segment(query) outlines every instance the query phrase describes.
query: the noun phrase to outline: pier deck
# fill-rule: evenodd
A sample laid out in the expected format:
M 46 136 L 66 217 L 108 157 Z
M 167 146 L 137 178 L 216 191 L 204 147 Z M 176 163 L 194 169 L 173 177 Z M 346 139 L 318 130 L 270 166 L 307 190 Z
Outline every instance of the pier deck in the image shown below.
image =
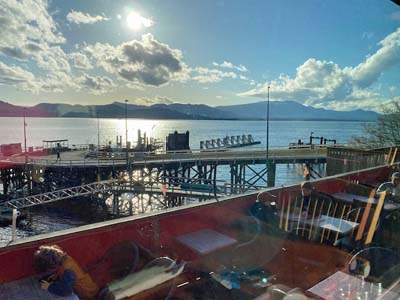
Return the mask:
M 204 162 L 211 161 L 221 164 L 228 164 L 233 161 L 242 161 L 260 163 L 267 161 L 265 150 L 255 150 L 253 151 L 226 151 L 222 152 L 218 151 L 196 152 L 171 152 L 155 154 L 153 153 L 129 153 L 129 161 L 131 165 L 142 166 L 150 163 L 153 164 L 186 163 L 202 161 Z M 127 164 L 125 153 L 115 153 L 113 157 L 107 158 L 87 158 L 84 151 L 70 151 L 61 153 L 61 159 L 58 161 L 56 155 L 50 155 L 38 157 L 28 157 L 27 161 L 29 165 L 35 165 L 45 167 L 80 167 L 123 166 Z M 273 160 L 276 163 L 290 163 L 325 162 L 327 155 L 327 148 L 305 149 L 273 149 L 268 152 L 269 160 Z M 10 160 L 16 164 L 25 164 L 25 157 L 15 157 Z

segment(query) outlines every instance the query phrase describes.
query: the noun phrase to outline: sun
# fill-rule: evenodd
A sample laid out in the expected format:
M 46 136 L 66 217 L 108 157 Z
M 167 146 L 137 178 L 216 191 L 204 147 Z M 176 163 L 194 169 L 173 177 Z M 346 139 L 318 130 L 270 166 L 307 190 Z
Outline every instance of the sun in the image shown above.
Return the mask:
M 133 30 L 140 30 L 143 25 L 142 16 L 139 14 L 135 12 L 130 12 L 127 16 L 126 21 L 129 28 Z
M 140 14 L 138 12 L 132 11 L 127 16 L 126 20 L 128 28 L 129 28 L 132 30 L 139 30 L 144 27 L 149 27 L 153 26 L 154 22 L 152 19 L 144 17 Z

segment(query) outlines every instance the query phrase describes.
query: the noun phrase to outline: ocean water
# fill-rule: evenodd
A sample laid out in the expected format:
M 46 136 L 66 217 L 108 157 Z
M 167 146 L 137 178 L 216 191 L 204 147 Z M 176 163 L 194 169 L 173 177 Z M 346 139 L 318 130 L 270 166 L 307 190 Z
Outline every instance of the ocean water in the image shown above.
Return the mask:
M 149 137 L 154 137 L 164 141 L 166 136 L 174 131 L 183 132 L 190 131 L 190 147 L 194 150 L 200 148 L 200 141 L 244 134 L 251 134 L 255 140 L 262 142 L 252 149 L 266 149 L 266 136 L 267 126 L 265 121 L 196 120 L 154 120 L 128 119 L 128 140 L 135 144 L 139 129 Z M 68 139 L 69 145 L 88 144 L 98 144 L 98 132 L 100 136 L 100 144 L 105 145 L 110 141 L 115 145 L 117 136 L 122 136 L 123 143 L 125 143 L 125 119 L 100 119 L 44 118 L 26 118 L 26 134 L 27 146 L 43 146 L 43 140 Z M 308 143 L 310 134 L 314 131 L 314 136 L 322 136 L 328 139 L 336 139 L 338 143 L 347 143 L 353 136 L 362 134 L 363 123 L 359 122 L 284 121 L 270 121 L 269 128 L 269 147 L 275 147 L 280 146 L 287 147 L 290 142 L 297 142 L 298 138 Z M 0 144 L 24 142 L 23 118 L 0 118 Z M 276 185 L 291 183 L 301 180 L 302 170 L 291 166 L 277 165 Z M 228 168 L 220 167 L 218 171 L 218 179 L 229 180 Z M 260 170 L 263 166 L 259 166 L 255 169 Z M 244 151 L 250 148 L 239 148 Z
M 183 132 L 190 131 L 190 146 L 192 150 L 200 149 L 200 140 L 214 139 L 245 134 L 252 134 L 253 138 L 262 142 L 252 149 L 265 149 L 267 126 L 266 121 L 185 120 L 154 120 L 128 119 L 128 140 L 135 144 L 139 129 L 149 137 L 154 137 L 164 141 L 166 136 L 174 131 Z M 100 144 L 105 145 L 110 141 L 115 144 L 117 136 L 121 136 L 125 144 L 125 119 L 83 119 L 61 118 L 26 118 L 26 134 L 27 146 L 43 146 L 43 140 L 68 139 L 69 145 L 90 144 L 98 144 L 98 132 L 100 136 Z M 328 139 L 336 139 L 338 143 L 346 143 L 354 136 L 363 134 L 363 123 L 359 122 L 307 121 L 270 121 L 269 128 L 269 147 L 287 147 L 290 142 L 297 142 L 298 138 L 308 143 L 311 131 L 316 136 L 322 136 Z M 23 228 L 18 231 L 18 237 L 59 230 L 80 225 L 89 222 L 73 215 L 60 215 L 59 212 L 46 209 L 38 209 L 33 216 L 34 225 L 28 228 Z M 24 138 L 23 118 L 0 118 L 0 144 L 15 143 L 24 143 Z M 303 167 L 298 165 L 277 165 L 276 186 L 302 181 Z M 0 228 L 0 245 L 5 243 L 10 239 L 10 228 Z M 229 181 L 229 172 L 228 167 L 219 167 L 218 172 L 218 179 Z M 260 170 L 264 166 L 256 166 L 255 170 Z M 241 148 L 242 152 L 250 148 Z M 325 170 L 319 170 L 322 174 Z
M 233 135 L 252 134 L 255 139 L 262 142 L 261 147 L 265 147 L 266 141 L 266 130 L 267 126 L 265 121 L 197 120 L 152 120 L 128 119 L 128 141 L 137 141 L 137 131 L 140 130 L 150 136 L 164 140 L 167 135 L 175 131 L 181 132 L 190 131 L 190 145 L 192 149 L 199 149 L 199 144 L 201 140 L 224 137 Z M 61 118 L 26 118 L 26 137 L 28 146 L 43 146 L 42 140 L 68 139 L 70 144 L 86 144 L 90 143 L 97 144 L 98 124 L 100 135 L 100 143 L 105 144 L 109 141 L 115 143 L 117 135 L 122 137 L 125 142 L 125 119 L 83 119 Z M 335 139 L 341 143 L 347 142 L 351 137 L 362 133 L 363 123 L 359 122 L 313 121 L 270 121 L 269 130 L 269 146 L 286 146 L 291 142 L 295 142 L 299 139 L 307 139 L 313 131 L 315 136 L 321 136 L 331 139 Z M 0 118 L 0 144 L 24 142 L 23 118 Z

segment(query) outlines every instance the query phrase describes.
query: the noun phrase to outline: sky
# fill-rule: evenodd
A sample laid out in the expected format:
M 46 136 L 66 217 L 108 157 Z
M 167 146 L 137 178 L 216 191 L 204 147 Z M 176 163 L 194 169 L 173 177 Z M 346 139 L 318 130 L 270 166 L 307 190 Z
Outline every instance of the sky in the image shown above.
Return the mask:
M 144 1 L 102 0 L 79 1 L 75 0 L 0 0 L 0 100 L 17 105 L 31 106 L 39 103 L 106 104 L 127 99 L 131 104 L 180 103 L 205 104 L 213 106 L 241 104 L 262 101 L 269 95 L 271 101 L 296 101 L 305 105 L 338 110 L 365 109 L 379 111 L 384 105 L 400 98 L 400 7 L 388 0 L 344 0 L 332 1 L 310 0 L 213 0 L 190 1 L 180 0 L 148 0 Z

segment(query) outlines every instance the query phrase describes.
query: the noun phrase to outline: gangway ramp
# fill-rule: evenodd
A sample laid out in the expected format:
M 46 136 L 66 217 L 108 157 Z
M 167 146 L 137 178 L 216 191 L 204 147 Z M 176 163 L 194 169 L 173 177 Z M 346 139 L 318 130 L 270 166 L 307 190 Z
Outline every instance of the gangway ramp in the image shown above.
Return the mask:
M 0 205 L 0 209 L 3 207 L 20 209 L 47 204 L 58 201 L 84 196 L 107 192 L 130 193 L 136 193 L 134 192 L 153 194 L 161 194 L 163 193 L 160 186 L 156 185 L 147 186 L 133 185 L 123 180 L 117 179 L 112 180 L 102 181 L 79 186 L 67 188 L 45 193 L 33 195 L 8 201 Z M 169 187 L 164 191 L 168 194 L 172 194 L 184 196 L 202 197 L 206 197 L 210 198 L 215 196 L 215 193 L 221 194 L 221 190 L 216 189 L 214 193 L 214 187 L 211 185 L 195 185 L 186 184 L 182 187 Z M 204 188 L 200 189 L 196 186 L 201 186 Z
M 33 195 L 21 198 L 11 200 L 4 203 L 6 207 L 20 209 L 49 203 L 71 198 L 88 195 L 111 190 L 115 184 L 119 180 L 108 180 L 106 181 L 96 182 L 84 185 L 62 189 L 54 191 L 41 194 Z

